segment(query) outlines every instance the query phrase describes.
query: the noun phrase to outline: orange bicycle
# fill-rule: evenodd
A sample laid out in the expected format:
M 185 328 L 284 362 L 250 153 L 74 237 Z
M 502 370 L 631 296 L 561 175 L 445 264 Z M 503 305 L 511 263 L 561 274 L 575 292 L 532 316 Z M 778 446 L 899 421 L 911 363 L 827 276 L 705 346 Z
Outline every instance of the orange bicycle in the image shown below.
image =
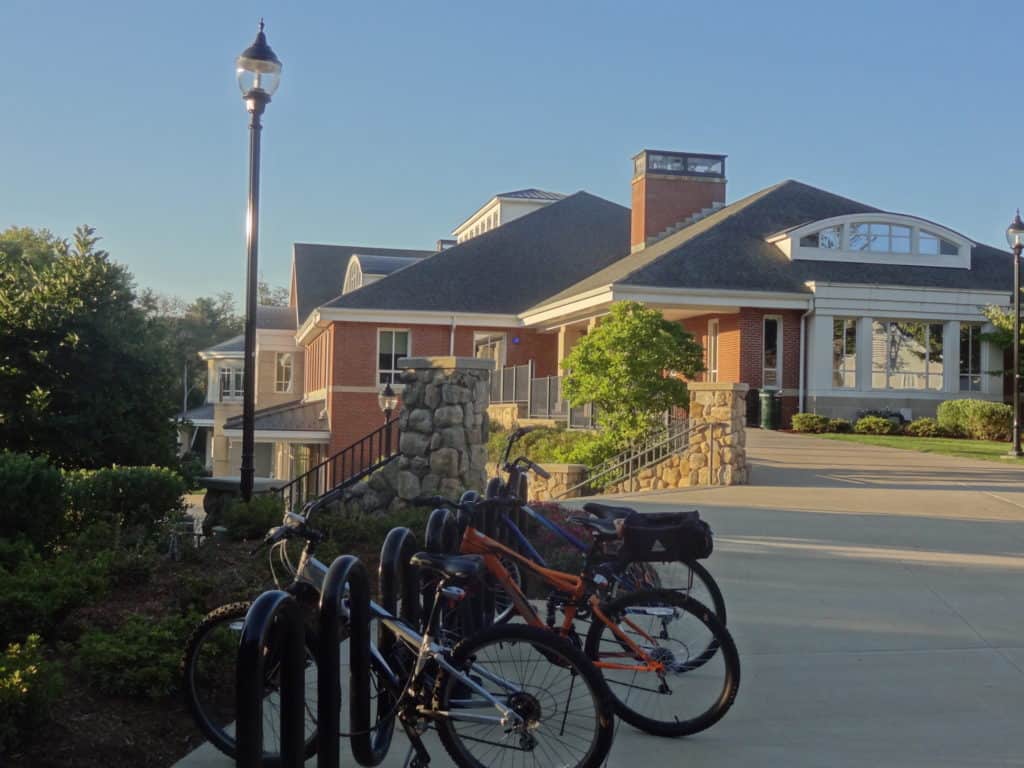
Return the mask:
M 617 714 L 627 722 L 651 734 L 674 737 L 701 732 L 722 718 L 735 700 L 740 678 L 739 655 L 731 635 L 707 607 L 683 592 L 651 589 L 632 591 L 605 601 L 610 583 L 600 572 L 617 558 L 605 547 L 618 535 L 609 530 L 607 522 L 581 517 L 573 520 L 591 529 L 594 543 L 585 556 L 580 576 L 544 567 L 482 532 L 515 501 L 504 498 L 474 499 L 458 503 L 438 496 L 414 499 L 413 504 L 453 509 L 463 530 L 460 553 L 481 556 L 487 573 L 507 594 L 518 615 L 530 625 L 551 629 L 582 648 L 604 677 L 612 693 Z M 545 622 L 506 566 L 514 563 L 521 573 L 531 573 L 560 596 L 561 622 L 550 612 Z M 577 622 L 590 622 L 582 637 Z

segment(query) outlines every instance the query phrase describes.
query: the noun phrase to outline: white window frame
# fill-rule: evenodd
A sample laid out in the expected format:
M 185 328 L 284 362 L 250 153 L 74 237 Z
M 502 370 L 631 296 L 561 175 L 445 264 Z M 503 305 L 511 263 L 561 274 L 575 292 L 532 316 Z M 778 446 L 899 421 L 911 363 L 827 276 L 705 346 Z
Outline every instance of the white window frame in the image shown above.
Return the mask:
M 761 347 L 762 359 L 762 375 L 761 379 L 762 389 L 779 390 L 783 389 L 783 319 L 781 315 L 767 314 L 762 317 L 762 343 Z M 776 354 L 776 365 L 774 369 L 776 373 L 776 383 L 771 385 L 766 384 L 765 372 L 773 369 L 768 369 L 765 364 L 765 345 L 766 337 L 765 328 L 768 320 L 773 320 L 777 321 Z
M 413 343 L 411 330 L 408 328 L 398 328 L 382 327 L 377 329 L 376 336 L 375 376 L 374 386 L 380 387 L 387 383 L 391 383 L 393 388 L 401 387 L 402 385 L 396 381 L 396 375 L 401 372 L 399 369 L 383 369 L 379 368 L 381 351 L 381 335 L 383 332 L 398 333 L 407 333 L 407 350 L 404 356 L 408 357 L 412 355 Z M 390 382 L 381 381 L 381 374 L 390 374 Z M 392 337 L 392 345 L 394 349 L 394 337 Z
M 292 393 L 294 384 L 294 370 L 295 364 L 294 353 L 290 352 L 276 352 L 274 365 L 275 369 L 275 393 Z M 281 369 L 281 361 L 286 355 L 288 359 L 288 363 L 287 367 L 288 373 L 286 383 L 280 378 Z
M 241 401 L 244 396 L 244 366 L 235 364 L 225 363 L 221 363 L 218 367 L 218 372 L 217 377 L 219 400 L 222 402 L 234 402 Z M 237 392 L 237 394 L 226 394 L 223 384 L 223 377 L 226 372 L 238 388 L 226 391 L 233 392 Z
M 944 384 L 948 353 L 945 336 L 945 323 L 937 320 L 925 320 L 890 317 L 888 318 L 872 318 L 871 367 L 871 377 L 872 389 L 878 391 L 909 392 L 942 392 L 945 388 Z M 927 330 L 924 345 L 926 353 L 923 372 L 900 373 L 890 370 L 889 363 L 891 356 L 890 348 L 893 336 L 892 323 L 922 323 Z M 885 387 L 874 387 L 874 376 L 883 372 L 876 369 L 874 354 L 874 323 L 884 324 L 885 328 Z M 939 326 L 943 329 L 940 333 L 942 340 L 942 373 L 932 372 L 930 341 L 932 326 Z M 900 375 L 924 376 L 925 388 L 911 387 L 894 387 L 889 383 L 893 378 Z M 929 386 L 930 381 L 937 378 L 939 383 L 938 387 Z M 956 342 L 959 346 L 959 337 Z
M 978 348 L 979 370 L 963 372 L 964 363 L 963 356 L 959 356 L 959 364 L 957 373 L 958 379 L 957 387 L 959 392 L 983 392 L 985 386 L 982 360 L 983 356 L 984 343 L 979 337 L 974 343 L 972 334 L 971 346 L 976 343 Z M 977 322 L 965 322 L 960 324 L 960 333 L 957 338 L 958 353 L 960 349 L 960 335 L 966 327 L 976 329 L 979 336 L 984 332 L 984 324 Z M 976 386 L 964 387 L 964 378 L 971 379 L 976 379 Z
M 496 362 L 497 369 L 500 369 L 506 365 L 508 343 L 507 334 L 503 332 L 499 333 L 484 331 L 473 331 L 473 356 L 477 357 L 478 342 L 483 341 L 490 343 L 500 343 L 500 353 L 499 358 Z
M 709 382 L 717 382 L 719 373 L 719 339 L 720 323 L 718 318 L 708 320 L 707 334 L 706 367 L 705 380 Z
M 834 316 L 832 320 L 832 343 L 834 351 L 835 339 L 835 323 L 838 321 L 843 323 L 841 341 L 843 348 L 842 360 L 842 369 L 836 369 L 833 356 L 831 371 L 832 389 L 857 389 L 858 347 L 856 332 L 858 320 L 854 317 L 844 316 Z M 854 331 L 853 371 L 848 370 L 845 365 L 846 355 L 846 323 L 851 323 Z M 835 381 L 837 373 L 840 373 L 844 382 L 848 374 L 852 374 L 853 383 L 836 385 Z

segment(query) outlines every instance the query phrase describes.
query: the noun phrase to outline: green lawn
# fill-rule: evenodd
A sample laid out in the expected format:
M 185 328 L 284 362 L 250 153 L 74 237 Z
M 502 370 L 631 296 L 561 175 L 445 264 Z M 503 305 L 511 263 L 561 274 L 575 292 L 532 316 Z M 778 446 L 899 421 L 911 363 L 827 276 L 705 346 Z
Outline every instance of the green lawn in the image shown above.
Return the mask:
M 1013 463 L 1024 465 L 1024 458 L 1013 460 L 1003 459 L 1009 448 L 1009 442 L 999 442 L 943 438 L 927 438 L 893 435 L 829 434 L 812 435 L 828 439 L 930 453 L 934 453 L 969 458 Z

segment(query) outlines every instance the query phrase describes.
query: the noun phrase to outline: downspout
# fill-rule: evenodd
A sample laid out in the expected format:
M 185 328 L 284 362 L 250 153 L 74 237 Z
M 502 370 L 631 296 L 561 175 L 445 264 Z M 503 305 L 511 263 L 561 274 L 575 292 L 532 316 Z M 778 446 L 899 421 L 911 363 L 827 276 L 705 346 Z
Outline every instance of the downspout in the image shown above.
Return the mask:
M 815 310 L 813 304 L 814 299 L 812 298 L 812 307 L 800 316 L 800 350 L 798 402 L 798 413 L 803 413 L 805 405 L 805 372 L 807 355 L 806 350 L 805 337 L 806 319 L 813 314 Z
M 450 327 L 449 356 L 455 357 L 455 340 L 456 320 L 454 315 L 451 316 Z

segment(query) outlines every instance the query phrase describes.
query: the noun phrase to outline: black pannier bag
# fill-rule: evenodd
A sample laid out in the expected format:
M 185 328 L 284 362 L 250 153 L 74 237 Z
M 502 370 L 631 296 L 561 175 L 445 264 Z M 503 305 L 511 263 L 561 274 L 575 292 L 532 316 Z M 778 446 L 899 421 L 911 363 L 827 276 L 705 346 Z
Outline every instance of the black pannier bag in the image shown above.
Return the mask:
M 623 543 L 618 555 L 621 562 L 672 562 L 707 558 L 713 551 L 713 536 L 709 525 L 700 519 L 698 510 L 679 512 L 643 514 L 634 511 L 625 518 L 622 528 Z

